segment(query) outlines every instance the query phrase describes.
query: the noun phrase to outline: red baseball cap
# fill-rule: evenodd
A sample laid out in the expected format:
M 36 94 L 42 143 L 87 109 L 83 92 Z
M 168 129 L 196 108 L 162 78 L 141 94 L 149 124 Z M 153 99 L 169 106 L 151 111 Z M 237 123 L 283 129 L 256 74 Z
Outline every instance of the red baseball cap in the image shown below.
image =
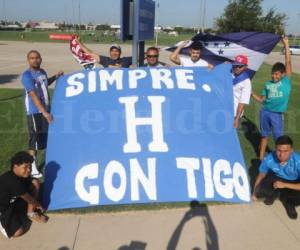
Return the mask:
M 243 55 L 238 55 L 234 58 L 234 62 L 233 60 L 232 65 L 236 65 L 247 66 L 248 64 L 248 57 Z

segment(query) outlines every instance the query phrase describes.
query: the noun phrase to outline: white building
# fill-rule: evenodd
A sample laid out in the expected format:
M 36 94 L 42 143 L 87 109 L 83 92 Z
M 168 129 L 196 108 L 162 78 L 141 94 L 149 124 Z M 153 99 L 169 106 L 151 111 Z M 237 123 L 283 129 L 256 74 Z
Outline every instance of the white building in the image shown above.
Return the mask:
M 162 32 L 162 27 L 160 26 L 155 26 L 154 28 L 155 32 Z
M 54 30 L 59 29 L 58 25 L 57 24 L 52 22 L 48 22 L 42 21 L 43 22 L 39 22 L 35 28 L 35 29 L 46 30 Z
M 178 32 L 174 31 L 168 32 L 168 35 L 171 36 L 177 37 L 178 36 Z
M 120 27 L 122 26 L 118 25 L 113 24 L 115 25 L 110 25 L 110 28 L 115 30 L 119 30 L 122 28 Z
M 97 26 L 98 25 L 89 24 L 87 25 L 85 25 L 86 30 L 95 31 Z

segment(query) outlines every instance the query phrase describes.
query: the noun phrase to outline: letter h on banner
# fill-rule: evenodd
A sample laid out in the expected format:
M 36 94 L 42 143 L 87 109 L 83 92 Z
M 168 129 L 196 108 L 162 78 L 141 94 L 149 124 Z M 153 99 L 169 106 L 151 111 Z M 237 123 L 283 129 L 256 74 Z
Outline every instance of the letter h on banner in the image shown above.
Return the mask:
M 164 141 L 163 131 L 162 116 L 162 104 L 165 100 L 165 97 L 161 96 L 152 96 L 146 97 L 151 104 L 151 110 L 152 116 L 140 118 L 136 117 L 135 104 L 138 100 L 138 96 L 132 96 L 130 97 L 120 97 L 119 102 L 125 105 L 126 123 L 127 139 L 127 143 L 123 147 L 124 153 L 136 153 L 141 151 L 141 146 L 137 140 L 137 134 L 136 127 L 143 125 L 150 125 L 152 128 L 152 142 L 149 143 L 148 147 L 151 152 L 168 152 L 168 145 Z

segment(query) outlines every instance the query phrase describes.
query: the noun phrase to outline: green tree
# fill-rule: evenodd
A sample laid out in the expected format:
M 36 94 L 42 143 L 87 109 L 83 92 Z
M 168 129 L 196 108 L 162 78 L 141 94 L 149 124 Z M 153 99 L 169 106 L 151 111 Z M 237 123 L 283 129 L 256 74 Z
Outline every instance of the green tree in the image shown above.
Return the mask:
M 265 16 L 260 19 L 261 31 L 269 32 L 274 33 L 280 34 L 284 34 L 284 28 L 285 22 L 287 18 L 285 14 L 280 13 L 276 13 L 276 10 L 273 8 L 271 8 Z
M 106 24 L 100 24 L 102 25 L 97 25 L 96 28 L 96 30 L 110 30 L 110 26 Z
M 230 32 L 253 31 L 260 31 L 276 33 L 283 33 L 284 26 L 286 19 L 286 14 L 277 14 L 274 8 L 270 9 L 264 17 L 261 4 L 264 0 L 229 0 L 229 3 L 226 7 L 222 16 L 216 19 L 215 24 L 217 32 L 221 33 Z
M 58 26 L 60 30 L 65 30 L 66 28 L 66 24 L 64 21 L 63 23 L 59 23 Z

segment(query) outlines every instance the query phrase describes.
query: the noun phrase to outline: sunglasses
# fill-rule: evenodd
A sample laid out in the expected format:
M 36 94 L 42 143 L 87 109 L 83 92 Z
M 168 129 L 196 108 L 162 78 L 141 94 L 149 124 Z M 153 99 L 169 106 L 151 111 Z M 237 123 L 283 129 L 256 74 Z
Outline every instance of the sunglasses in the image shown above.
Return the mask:
M 233 68 L 242 68 L 246 65 L 233 65 Z
M 158 58 L 158 54 L 154 55 L 147 55 L 147 58 Z

